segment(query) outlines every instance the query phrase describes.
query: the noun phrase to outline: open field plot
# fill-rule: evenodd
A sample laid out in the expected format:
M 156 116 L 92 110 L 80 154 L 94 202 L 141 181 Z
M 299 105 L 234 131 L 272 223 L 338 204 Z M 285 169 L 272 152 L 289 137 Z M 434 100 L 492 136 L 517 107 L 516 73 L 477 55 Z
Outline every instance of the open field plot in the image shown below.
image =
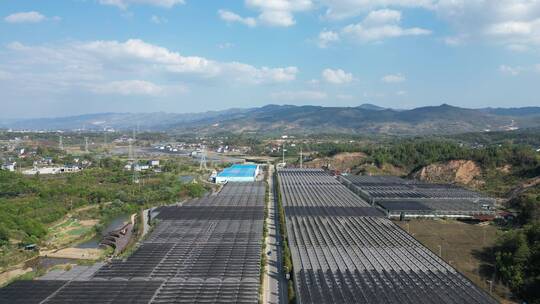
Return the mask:
M 479 215 L 493 215 L 495 200 L 473 191 L 449 184 L 434 184 L 411 180 L 402 179 L 398 177 L 388 176 L 359 176 L 347 175 L 338 178 L 352 190 L 367 201 L 384 209 L 389 217 L 398 217 L 402 215 L 410 217 L 457 217 L 464 218 Z
M 485 267 L 492 267 L 483 260 L 481 254 L 486 248 L 490 248 L 494 245 L 497 238 L 499 230 L 494 226 L 488 225 L 473 225 L 453 220 L 428 220 L 417 219 L 405 222 L 395 222 L 433 252 L 440 253 L 442 258 L 458 270 L 477 285 L 488 291 L 489 287 L 488 280 L 492 280 L 491 276 L 486 277 Z M 497 284 L 493 284 L 493 291 L 494 294 L 503 298 L 508 295 L 508 290 L 503 285 Z
M 126 259 L 117 259 L 102 267 L 89 279 L 64 281 L 65 276 L 49 276 L 49 280 L 41 280 L 37 283 L 29 282 L 29 286 L 45 285 L 49 282 L 61 282 L 53 294 L 43 303 L 214 303 L 218 302 L 235 303 L 257 303 L 259 299 L 260 275 L 260 263 L 263 229 L 265 193 L 265 183 L 227 183 L 219 194 L 189 201 L 180 206 L 161 207 L 156 209 L 158 223 L 154 230 L 135 252 Z M 0 293 L 10 292 L 11 298 L 25 291 L 19 288 L 14 291 L 0 289 Z
M 333 210 L 345 208 L 373 208 L 332 177 L 320 170 L 298 169 L 285 169 L 278 171 L 281 194 L 286 215 L 287 232 L 293 260 L 295 286 L 299 303 L 495 303 L 497 302 L 450 266 L 389 220 L 379 215 L 345 215 Z M 290 211 L 299 206 L 304 206 L 308 211 L 298 214 Z M 310 212 L 312 208 L 317 212 Z

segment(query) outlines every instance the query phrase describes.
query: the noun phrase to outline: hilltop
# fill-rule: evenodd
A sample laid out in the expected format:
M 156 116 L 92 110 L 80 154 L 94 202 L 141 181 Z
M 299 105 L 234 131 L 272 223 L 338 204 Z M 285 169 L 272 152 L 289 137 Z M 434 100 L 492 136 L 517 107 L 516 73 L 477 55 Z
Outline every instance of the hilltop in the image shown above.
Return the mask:
M 99 130 L 110 128 L 125 130 L 136 128 L 154 131 L 216 133 L 226 131 L 237 133 L 243 132 L 272 133 L 284 132 L 302 134 L 325 133 L 415 135 L 444 134 L 454 134 L 468 132 L 501 131 L 540 126 L 540 107 L 514 108 L 505 109 L 501 108 L 470 109 L 457 107 L 446 104 L 438 106 L 421 107 L 408 110 L 400 110 L 384 108 L 369 104 L 365 104 L 355 107 L 338 107 L 279 105 L 269 105 L 261 107 L 188 114 L 180 114 L 159 112 L 151 113 L 101 113 L 67 117 L 14 120 L 0 122 L 0 127 L 17 129 L 48 130 L 72 130 L 76 129 Z

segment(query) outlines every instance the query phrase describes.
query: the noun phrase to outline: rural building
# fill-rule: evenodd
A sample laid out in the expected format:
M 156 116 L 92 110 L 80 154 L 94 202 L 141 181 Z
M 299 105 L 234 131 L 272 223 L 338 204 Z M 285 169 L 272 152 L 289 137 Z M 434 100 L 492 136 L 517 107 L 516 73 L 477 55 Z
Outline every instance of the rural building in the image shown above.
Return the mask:
M 81 168 L 76 166 L 66 166 L 62 167 L 34 167 L 33 169 L 25 170 L 22 173 L 26 175 L 45 174 L 54 174 L 69 173 L 78 172 L 82 169 Z
M 256 178 L 259 172 L 259 166 L 255 164 L 236 164 L 229 167 L 225 169 L 216 175 L 215 181 L 216 183 L 237 182 L 252 182 L 256 181 Z
M 4 170 L 10 171 L 13 172 L 15 171 L 16 163 L 17 162 L 10 162 L 2 164 L 1 169 Z

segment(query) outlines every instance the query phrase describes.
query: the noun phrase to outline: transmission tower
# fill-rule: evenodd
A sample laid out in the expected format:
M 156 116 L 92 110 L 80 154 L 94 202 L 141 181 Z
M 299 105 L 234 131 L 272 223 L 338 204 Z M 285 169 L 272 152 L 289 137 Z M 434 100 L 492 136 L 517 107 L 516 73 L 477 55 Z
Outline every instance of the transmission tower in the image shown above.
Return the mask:
M 206 155 L 206 147 L 204 146 L 202 146 L 201 157 L 200 162 L 200 166 L 199 170 L 207 170 Z
M 132 160 L 132 164 L 133 172 L 132 179 L 133 183 L 139 183 L 139 178 L 138 174 L 139 166 L 136 155 L 135 147 L 133 147 L 133 143 L 134 145 L 136 141 L 136 130 L 133 130 L 133 137 L 131 142 L 130 140 L 130 159 Z
M 88 137 L 84 137 L 85 143 L 85 152 L 88 153 L 89 151 Z
M 59 148 L 60 150 L 64 150 L 63 143 L 63 138 L 60 134 L 59 139 Z

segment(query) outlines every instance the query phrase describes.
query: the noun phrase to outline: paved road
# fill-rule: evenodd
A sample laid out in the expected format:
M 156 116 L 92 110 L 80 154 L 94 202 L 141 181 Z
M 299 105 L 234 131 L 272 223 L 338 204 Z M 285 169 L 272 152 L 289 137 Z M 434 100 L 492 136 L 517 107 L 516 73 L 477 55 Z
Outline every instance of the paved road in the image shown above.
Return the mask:
M 273 166 L 270 166 L 269 173 L 270 198 L 269 211 L 269 215 L 267 220 L 268 234 L 266 241 L 266 252 L 271 251 L 270 255 L 267 254 L 267 258 L 266 273 L 264 281 L 264 293 L 263 302 L 276 304 L 283 303 L 287 303 L 287 283 L 283 275 L 282 258 L 281 246 L 277 246 L 277 242 L 281 243 L 281 237 L 279 234 L 279 218 L 277 208 L 277 201 L 274 196 L 275 191 L 272 178 L 273 174 Z

